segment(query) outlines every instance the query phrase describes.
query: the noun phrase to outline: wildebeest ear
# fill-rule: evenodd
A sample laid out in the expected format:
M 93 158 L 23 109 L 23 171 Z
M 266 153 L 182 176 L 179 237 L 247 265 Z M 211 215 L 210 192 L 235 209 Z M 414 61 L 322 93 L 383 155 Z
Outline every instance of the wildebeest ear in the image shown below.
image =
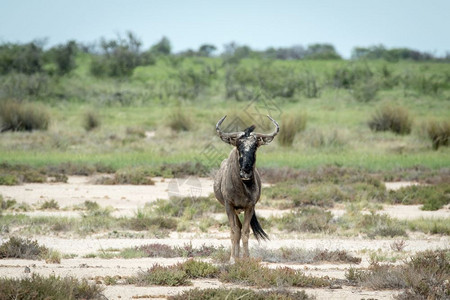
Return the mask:
M 234 146 L 238 145 L 237 144 L 237 140 L 239 139 L 235 136 L 220 136 L 220 137 L 224 142 Z
M 274 136 L 268 136 L 264 137 L 258 136 L 257 139 L 258 146 L 265 145 L 269 144 L 274 138 Z

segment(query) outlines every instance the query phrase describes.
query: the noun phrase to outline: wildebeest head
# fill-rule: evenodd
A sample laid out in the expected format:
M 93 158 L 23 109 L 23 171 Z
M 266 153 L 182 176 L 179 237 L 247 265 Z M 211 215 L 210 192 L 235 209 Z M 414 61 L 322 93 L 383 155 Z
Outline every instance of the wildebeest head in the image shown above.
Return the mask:
M 276 126 L 276 130 L 270 134 L 262 134 L 253 132 L 256 127 L 253 125 L 249 127 L 242 132 L 225 133 L 220 130 L 220 126 L 226 117 L 225 115 L 216 125 L 216 130 L 219 136 L 223 141 L 236 147 L 239 155 L 239 169 L 240 167 L 239 175 L 242 180 L 249 180 L 253 178 L 253 171 L 256 160 L 256 151 L 259 146 L 269 144 L 278 133 L 279 131 L 279 124 L 269 116 L 268 117 L 274 124 Z

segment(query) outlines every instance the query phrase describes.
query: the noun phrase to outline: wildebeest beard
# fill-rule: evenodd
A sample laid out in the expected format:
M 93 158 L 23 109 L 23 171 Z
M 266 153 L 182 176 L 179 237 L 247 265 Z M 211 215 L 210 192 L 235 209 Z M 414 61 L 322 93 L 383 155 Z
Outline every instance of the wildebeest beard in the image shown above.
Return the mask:
M 256 152 L 258 145 L 256 136 L 251 135 L 251 133 L 255 129 L 255 125 L 253 125 L 244 130 L 244 134 L 239 139 L 236 145 L 239 153 L 239 157 L 240 175 L 241 179 L 245 182 L 251 180 L 253 177 L 253 172 L 254 166 L 256 159 Z

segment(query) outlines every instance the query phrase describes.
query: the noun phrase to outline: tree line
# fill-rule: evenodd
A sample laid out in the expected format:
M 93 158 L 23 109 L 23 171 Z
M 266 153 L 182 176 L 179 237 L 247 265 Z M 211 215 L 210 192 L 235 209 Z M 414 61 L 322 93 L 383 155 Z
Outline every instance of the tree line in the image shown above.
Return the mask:
M 43 72 L 53 75 L 64 75 L 75 68 L 75 57 L 78 52 L 84 52 L 92 55 L 92 60 L 90 68 L 91 73 L 96 76 L 122 77 L 131 75 L 135 67 L 154 64 L 157 58 L 161 56 L 184 57 L 221 57 L 225 63 L 230 64 L 236 63 L 245 58 L 258 58 L 271 60 L 343 60 L 342 56 L 338 53 L 333 45 L 325 43 L 312 44 L 305 47 L 301 45 L 277 48 L 271 47 L 261 51 L 255 50 L 248 46 L 231 42 L 225 45 L 222 53 L 217 53 L 217 46 L 210 44 L 203 44 L 197 50 L 191 49 L 174 53 L 169 39 L 164 37 L 148 49 L 143 49 L 141 40 L 136 37 L 132 32 L 127 32 L 126 36 L 108 40 L 103 38 L 93 46 L 89 46 L 73 41 L 58 45 L 45 50 L 44 43 L 35 41 L 23 44 L 13 43 L 6 43 L 0 44 L 0 76 L 13 72 L 28 74 Z M 442 58 L 429 53 L 407 48 L 398 48 L 388 49 L 382 45 L 368 47 L 355 47 L 352 52 L 351 60 L 384 60 L 392 62 L 403 60 L 420 61 L 450 61 L 450 51 Z

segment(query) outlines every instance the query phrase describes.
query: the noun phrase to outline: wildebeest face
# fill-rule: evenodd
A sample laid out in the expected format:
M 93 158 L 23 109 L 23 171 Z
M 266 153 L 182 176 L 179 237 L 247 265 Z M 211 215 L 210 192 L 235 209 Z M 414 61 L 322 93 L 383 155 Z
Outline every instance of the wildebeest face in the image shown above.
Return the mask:
M 245 130 L 243 135 L 236 141 L 236 147 L 238 151 L 239 155 L 240 178 L 243 180 L 249 180 L 253 178 L 253 170 L 256 159 L 256 151 L 258 147 L 258 140 L 256 136 L 249 134 L 253 131 L 255 127 L 251 126 Z

